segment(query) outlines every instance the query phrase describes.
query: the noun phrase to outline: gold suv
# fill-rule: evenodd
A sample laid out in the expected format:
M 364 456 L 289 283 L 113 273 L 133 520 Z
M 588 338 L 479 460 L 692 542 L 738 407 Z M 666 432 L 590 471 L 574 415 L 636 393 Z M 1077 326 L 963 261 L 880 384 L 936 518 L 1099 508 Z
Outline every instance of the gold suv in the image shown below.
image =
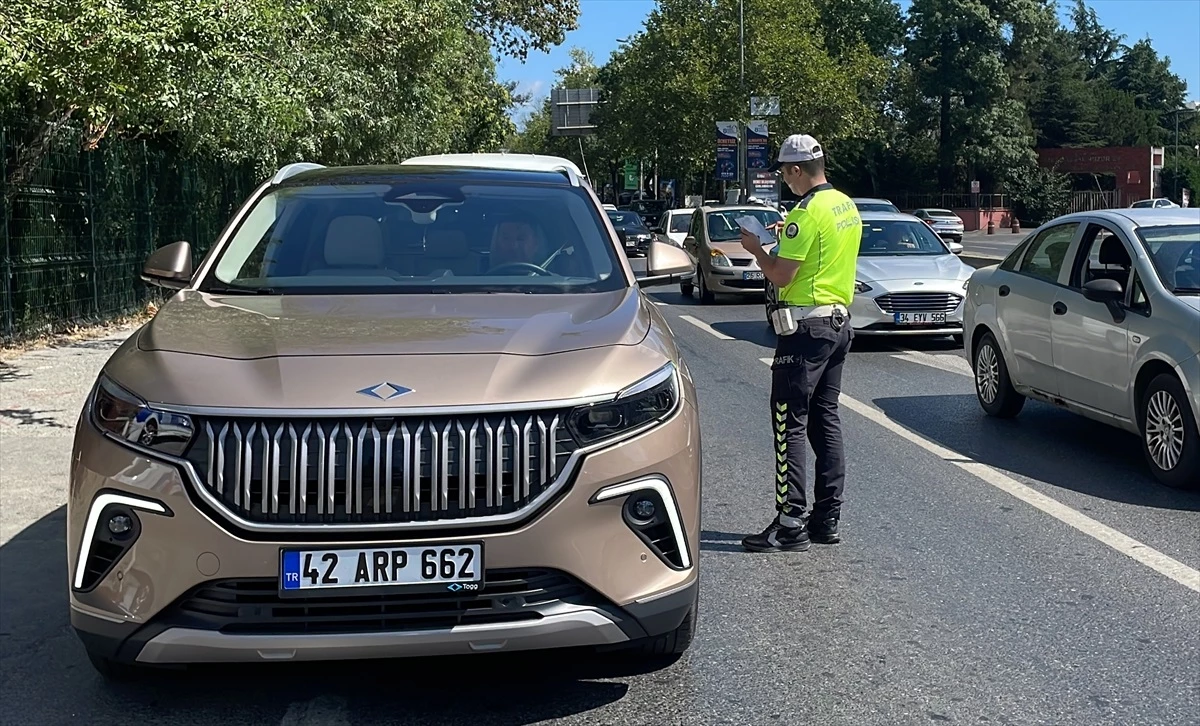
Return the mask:
M 98 671 L 126 676 L 141 665 L 319 660 L 457 654 L 581 646 L 619 649 L 670 659 L 687 649 L 696 627 L 701 480 L 700 431 L 694 385 L 664 318 L 640 288 L 677 283 L 693 269 L 684 250 L 658 241 L 649 247 L 646 277 L 636 278 L 595 193 L 567 160 L 506 154 L 373 167 L 326 168 L 311 163 L 286 166 L 252 194 L 195 270 L 187 241 L 160 248 L 145 263 L 143 278 L 178 292 L 107 361 L 79 418 L 72 458 L 67 524 L 71 622 Z

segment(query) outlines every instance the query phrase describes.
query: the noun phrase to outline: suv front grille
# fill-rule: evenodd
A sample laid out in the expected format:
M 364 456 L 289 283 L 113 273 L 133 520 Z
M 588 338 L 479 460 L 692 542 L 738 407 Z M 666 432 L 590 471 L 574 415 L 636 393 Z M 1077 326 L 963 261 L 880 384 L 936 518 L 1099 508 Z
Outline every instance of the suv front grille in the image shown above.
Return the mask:
M 456 626 L 534 620 L 542 618 L 539 608 L 563 602 L 584 606 L 606 607 L 608 603 L 581 583 L 560 572 L 549 570 L 490 570 L 486 572 L 484 589 L 471 594 L 374 594 L 361 590 L 344 594 L 281 598 L 275 578 L 249 578 L 213 581 L 195 588 L 163 613 L 164 624 L 213 630 L 231 634 L 294 634 L 386 632 L 452 628 Z
M 886 313 L 905 312 L 952 312 L 958 307 L 962 300 L 961 296 L 950 293 L 894 293 L 878 296 L 875 300 L 880 309 Z
M 562 476 L 576 446 L 564 424 L 566 411 L 456 417 L 280 420 L 237 418 L 199 418 L 196 427 L 198 435 L 187 456 L 207 494 L 236 516 L 251 522 L 276 525 L 307 525 L 442 522 L 511 514 L 527 507 Z

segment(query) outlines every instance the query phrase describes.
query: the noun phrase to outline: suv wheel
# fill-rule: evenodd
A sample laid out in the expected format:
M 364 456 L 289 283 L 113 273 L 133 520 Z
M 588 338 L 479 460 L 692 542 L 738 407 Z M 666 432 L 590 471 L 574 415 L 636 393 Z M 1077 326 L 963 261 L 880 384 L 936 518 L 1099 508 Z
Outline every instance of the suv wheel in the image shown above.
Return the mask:
M 682 295 L 686 297 L 690 297 L 693 295 L 694 285 L 693 280 L 680 281 L 680 290 Z
M 669 665 L 675 662 L 690 648 L 695 636 L 699 605 L 699 586 L 691 610 L 678 627 L 669 633 L 629 643 L 619 649 L 621 656 L 635 656 L 642 662 L 650 661 L 657 665 Z
M 978 402 L 988 415 L 1001 418 L 1010 418 L 1016 416 L 1025 404 L 1025 397 L 1017 392 L 1012 385 L 1003 356 L 994 336 L 990 332 L 985 334 L 975 350 L 973 365 Z
M 1152 380 L 1143 395 L 1141 410 L 1142 447 L 1148 463 L 1157 478 L 1168 486 L 1176 488 L 1200 488 L 1200 436 L 1184 390 L 1177 378 L 1170 374 L 1160 374 Z
M 104 680 L 114 682 L 128 682 L 137 680 L 144 674 L 144 669 L 124 663 L 118 662 L 94 653 L 88 650 L 86 655 L 94 669 Z

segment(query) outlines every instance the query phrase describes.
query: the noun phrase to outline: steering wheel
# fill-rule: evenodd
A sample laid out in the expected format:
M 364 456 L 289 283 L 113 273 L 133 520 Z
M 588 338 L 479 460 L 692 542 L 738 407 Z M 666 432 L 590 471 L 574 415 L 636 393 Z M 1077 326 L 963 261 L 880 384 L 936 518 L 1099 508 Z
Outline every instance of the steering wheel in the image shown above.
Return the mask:
M 508 268 L 515 268 L 529 272 L 533 274 L 545 276 L 552 276 L 555 274 L 542 267 L 532 263 L 524 262 L 509 262 L 488 270 L 487 275 L 497 274 L 501 270 Z

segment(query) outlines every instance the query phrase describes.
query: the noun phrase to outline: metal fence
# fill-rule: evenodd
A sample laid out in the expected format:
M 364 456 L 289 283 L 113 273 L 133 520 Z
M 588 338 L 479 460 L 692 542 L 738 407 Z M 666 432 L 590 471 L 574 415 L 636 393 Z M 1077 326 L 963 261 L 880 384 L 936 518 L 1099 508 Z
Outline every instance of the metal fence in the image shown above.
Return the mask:
M 938 193 L 910 193 L 902 191 L 897 191 L 889 195 L 883 195 L 899 208 L 908 211 L 925 208 L 952 209 L 977 209 L 981 210 L 998 209 L 1007 209 L 1010 201 L 1005 194 Z
M 9 181 L 18 150 L 7 133 L 0 129 L 0 147 L 4 162 L 0 190 L 3 286 L 0 290 L 0 331 L 5 342 L 55 330 L 72 323 L 110 319 L 134 311 L 155 297 L 155 291 L 138 278 L 143 261 L 156 248 L 179 239 L 191 242 L 199 260 L 256 183 L 253 167 L 149 147 L 144 141 L 113 141 L 93 151 L 83 151 L 76 138 L 64 138 L 55 143 L 19 183 Z

